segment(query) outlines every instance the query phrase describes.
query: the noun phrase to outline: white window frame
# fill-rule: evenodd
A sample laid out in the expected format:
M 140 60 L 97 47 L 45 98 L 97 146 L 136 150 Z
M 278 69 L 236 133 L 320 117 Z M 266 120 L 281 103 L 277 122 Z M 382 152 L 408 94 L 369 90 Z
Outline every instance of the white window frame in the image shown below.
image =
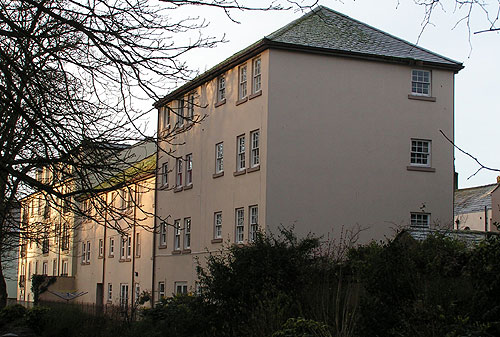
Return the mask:
M 244 208 L 239 208 L 235 209 L 235 243 L 240 244 L 244 242 Z
M 124 210 L 127 208 L 126 189 L 127 188 L 123 188 L 121 189 L 120 189 L 118 194 L 120 205 L 120 210 Z
M 110 257 L 114 257 L 114 245 L 115 241 L 113 237 L 110 237 L 110 239 L 109 244 L 110 242 L 109 251 L 109 255 Z
M 183 246 L 186 250 L 191 248 L 191 218 L 185 218 L 184 221 L 184 235 Z
M 260 57 L 258 57 L 253 59 L 252 64 L 252 93 L 254 94 L 260 92 L 262 87 L 261 76 L 261 66 L 262 62 Z
M 194 99 L 194 93 L 190 93 L 187 98 L 187 114 L 188 122 L 190 122 L 194 121 L 194 106 L 195 108 Z
M 86 262 L 89 263 L 90 263 L 91 251 L 91 242 L 89 241 L 87 241 L 87 253 Z
M 113 288 L 112 283 L 108 283 L 107 296 L 107 302 L 112 302 L 112 298 Z
M 180 187 L 182 186 L 183 178 L 182 180 L 183 170 L 183 158 L 177 158 L 176 163 L 176 187 Z
M 192 154 L 188 154 L 187 156 L 186 154 L 186 169 L 185 182 L 186 186 L 192 185 L 193 181 L 193 161 Z
M 48 261 L 43 261 L 42 264 L 42 275 L 48 275 Z
M 170 127 L 170 115 L 169 108 L 168 106 L 164 106 L 160 108 L 161 114 L 162 126 L 162 130 L 168 130 Z
M 254 205 L 249 207 L 249 242 L 255 242 L 258 230 L 259 230 L 258 225 L 258 205 Z
M 101 259 L 104 255 L 104 243 L 103 239 L 99 239 L 98 244 L 98 255 Z
M 225 100 L 226 96 L 226 86 L 225 75 L 222 75 L 217 78 L 217 102 L 222 102 Z
M 165 282 L 162 281 L 158 283 L 158 299 L 161 300 L 163 298 L 165 298 Z
M 127 237 L 126 235 L 122 235 L 120 239 L 120 260 L 125 260 L 126 258 L 126 253 Z
M 52 276 L 57 276 L 57 270 L 58 264 L 57 259 L 53 259 L 53 261 Z M 24 265 L 23 266 L 24 268 Z
M 224 171 L 223 162 L 223 153 L 224 151 L 223 146 L 223 142 L 222 142 L 215 144 L 215 172 L 216 174 L 221 173 Z
M 247 69 L 248 69 L 246 64 L 239 66 L 238 72 L 239 76 L 238 96 L 240 100 L 244 99 L 248 96 L 247 83 L 248 74 Z
M 184 98 L 182 98 L 178 100 L 177 119 L 177 124 L 176 122 L 177 127 L 182 127 L 184 124 L 184 116 L 185 102 Z
M 121 283 L 120 286 L 120 306 L 122 309 L 126 309 L 128 308 L 129 290 L 128 283 Z
M 140 232 L 136 232 L 135 242 L 135 257 L 140 257 L 141 253 L 141 234 Z
M 62 263 L 62 271 L 61 276 L 68 276 L 68 260 L 63 260 Z
M 214 213 L 214 239 L 221 239 L 222 237 L 222 212 L 220 211 Z
M 161 175 L 162 179 L 161 179 L 163 188 L 164 187 L 168 187 L 168 162 L 166 162 L 162 164 L 162 170 Z
M 180 250 L 181 248 L 181 230 L 180 219 L 176 219 L 175 221 L 174 219 L 174 250 Z
M 163 220 L 160 224 L 160 239 L 159 241 L 160 247 L 166 247 L 167 245 L 167 223 L 164 221 Z
M 135 303 L 137 304 L 139 302 L 140 292 L 140 284 L 141 283 L 137 282 L 135 284 Z
M 431 213 L 413 212 L 411 213 L 410 214 L 410 227 L 415 228 L 425 229 L 429 229 L 430 227 L 430 221 Z
M 178 282 L 174 282 L 174 286 L 175 292 L 176 295 L 185 294 L 189 293 L 188 292 L 188 288 L 187 283 L 186 281 L 176 281 Z
M 432 147 L 432 140 L 418 139 L 412 138 L 410 144 L 410 166 L 423 167 L 431 167 Z M 425 148 L 427 148 L 427 152 L 424 152 Z
M 431 89 L 432 75 L 431 71 L 427 70 L 419 69 L 412 69 L 411 76 L 411 94 L 417 96 L 431 96 Z M 425 80 L 427 76 L 428 81 Z
M 251 158 L 250 159 L 250 163 L 251 167 L 256 167 L 260 165 L 260 132 L 259 130 L 255 130 L 250 133 L 250 154 Z
M 127 235 L 127 241 L 126 254 L 126 258 L 129 259 L 131 258 L 132 252 L 132 237 L 131 235 Z
M 237 159 L 236 157 L 237 163 L 237 171 L 241 171 L 245 170 L 246 165 L 245 158 L 246 160 L 245 151 L 245 136 L 244 134 L 237 137 Z
M 82 241 L 82 256 L 81 263 L 84 264 L 86 263 L 86 258 L 87 254 L 86 253 L 86 248 L 87 246 L 85 241 Z

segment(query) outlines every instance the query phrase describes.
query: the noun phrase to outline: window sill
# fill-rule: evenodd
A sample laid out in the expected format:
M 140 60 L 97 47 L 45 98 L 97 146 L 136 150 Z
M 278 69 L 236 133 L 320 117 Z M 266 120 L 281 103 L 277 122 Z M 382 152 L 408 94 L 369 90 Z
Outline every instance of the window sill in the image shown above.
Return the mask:
M 435 168 L 429 167 L 411 166 L 407 166 L 407 170 L 409 171 L 413 171 L 430 172 L 435 172 L 436 170 Z
M 182 254 L 190 254 L 191 253 L 191 249 L 183 249 L 182 252 Z
M 191 182 L 191 184 L 184 186 L 183 190 L 188 190 L 193 188 L 193 184 Z
M 125 262 L 129 262 L 132 260 L 129 258 L 125 258 L 127 259 L 120 258 L 119 261 L 120 263 Z
M 246 97 L 241 99 L 237 101 L 236 101 L 235 105 L 237 106 L 242 104 L 248 101 L 248 97 Z
M 219 101 L 215 104 L 215 108 L 219 107 L 225 104 L 226 103 L 226 99 L 222 99 L 224 100 Z
M 222 243 L 223 241 L 223 239 L 221 238 L 215 238 L 217 239 L 212 239 L 211 242 L 213 244 Z
M 238 176 L 242 175 L 246 173 L 246 169 L 244 169 L 237 171 L 233 172 L 233 176 Z
M 173 191 L 174 191 L 174 193 L 180 192 L 183 191 L 184 187 L 182 186 L 178 186 L 176 187 L 175 187 Z
M 224 176 L 224 172 L 222 171 L 223 172 L 215 173 L 213 175 L 214 180 L 216 178 L 218 178 Z
M 90 265 L 90 262 L 81 262 L 81 265 Z
M 105 257 L 103 256 L 98 256 L 98 259 L 103 259 Z
M 114 258 L 114 255 L 109 255 L 108 258 Z
M 256 172 L 254 171 L 259 171 L 260 169 L 260 165 L 257 165 L 253 167 L 247 169 L 247 173 Z
M 254 93 L 249 96 L 249 100 L 253 99 L 254 98 L 258 97 L 262 95 L 262 90 L 260 90 Z
M 169 185 L 168 184 L 164 184 L 159 187 L 160 190 L 164 190 L 168 189 Z
M 183 252 L 180 250 L 174 250 L 170 253 L 172 253 L 172 255 L 179 255 Z
M 159 245 L 158 249 L 166 249 L 167 247 L 167 245 Z
M 432 102 L 436 102 L 436 97 L 424 96 L 409 94 L 408 95 L 408 99 L 417 100 Z

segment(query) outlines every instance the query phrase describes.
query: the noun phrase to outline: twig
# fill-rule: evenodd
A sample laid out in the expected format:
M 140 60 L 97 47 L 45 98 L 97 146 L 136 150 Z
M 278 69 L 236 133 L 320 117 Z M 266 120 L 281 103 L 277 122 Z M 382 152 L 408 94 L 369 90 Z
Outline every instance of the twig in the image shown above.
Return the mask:
M 483 169 L 490 170 L 488 171 L 500 172 L 500 169 L 492 168 L 488 167 L 484 165 L 475 157 L 469 153 L 465 151 L 459 147 L 449 138 L 447 136 L 442 130 L 439 130 L 443 137 L 447 140 L 457 149 L 464 154 L 471 158 L 480 166 L 478 170 L 473 174 L 467 178 L 467 180 L 474 176 L 480 171 Z

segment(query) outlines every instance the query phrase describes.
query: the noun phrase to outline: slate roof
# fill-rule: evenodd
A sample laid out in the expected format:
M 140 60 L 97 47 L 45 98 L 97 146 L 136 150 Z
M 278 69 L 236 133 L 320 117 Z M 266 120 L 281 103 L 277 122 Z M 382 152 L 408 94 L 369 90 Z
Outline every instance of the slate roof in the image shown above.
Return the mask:
M 491 209 L 491 193 L 499 184 L 492 184 L 470 188 L 462 189 L 455 190 L 454 213 L 456 215 L 484 211 L 484 208 Z
M 202 84 L 218 76 L 231 68 L 269 48 L 293 50 L 333 55 L 407 64 L 447 69 L 457 71 L 463 68 L 462 63 L 455 61 L 422 48 L 323 6 L 319 6 L 306 14 L 235 54 L 213 67 L 193 80 L 183 85 L 156 102 L 154 106 L 159 107 L 170 100 L 175 99 Z
M 410 59 L 456 66 L 461 66 L 460 63 L 424 49 L 335 11 L 323 6 L 319 6 L 314 10 L 267 36 L 266 38 L 272 41 L 304 46 L 378 56 Z

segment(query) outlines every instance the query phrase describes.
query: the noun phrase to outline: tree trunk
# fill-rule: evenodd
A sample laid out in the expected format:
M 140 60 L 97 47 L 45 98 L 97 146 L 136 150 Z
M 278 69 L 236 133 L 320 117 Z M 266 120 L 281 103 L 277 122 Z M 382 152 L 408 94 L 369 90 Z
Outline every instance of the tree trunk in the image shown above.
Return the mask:
M 7 289 L 5 280 L 2 268 L 2 264 L 1 257 L 0 258 L 0 309 L 5 307 L 7 304 Z

